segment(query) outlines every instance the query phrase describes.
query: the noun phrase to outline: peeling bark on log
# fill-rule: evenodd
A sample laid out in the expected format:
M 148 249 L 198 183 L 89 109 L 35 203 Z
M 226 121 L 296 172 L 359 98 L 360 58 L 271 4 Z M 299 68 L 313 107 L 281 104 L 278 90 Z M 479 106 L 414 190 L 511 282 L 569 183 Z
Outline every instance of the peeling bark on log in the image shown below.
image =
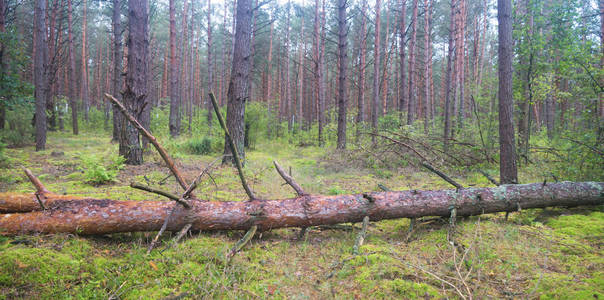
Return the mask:
M 303 227 L 361 221 L 366 215 L 373 221 L 398 218 L 414 218 L 426 216 L 450 216 L 451 206 L 456 208 L 457 216 L 464 216 L 507 211 L 516 211 L 519 206 L 525 209 L 561 206 L 604 205 L 604 182 L 561 182 L 545 184 L 539 183 L 516 185 L 506 185 L 490 188 L 471 188 L 460 190 L 415 191 L 379 192 L 360 194 L 331 196 L 311 195 L 279 200 L 230 202 L 206 202 L 191 200 L 191 210 L 177 206 L 167 230 L 177 231 L 190 222 L 193 230 L 246 230 L 257 224 L 259 231 L 287 227 Z M 121 232 L 158 231 L 175 203 L 154 201 L 122 201 L 82 198 L 45 194 L 46 210 L 41 211 L 34 194 L 15 194 L 5 193 L 0 195 L 0 216 L 0 234 L 13 235 L 39 232 L 48 233 L 104 234 Z

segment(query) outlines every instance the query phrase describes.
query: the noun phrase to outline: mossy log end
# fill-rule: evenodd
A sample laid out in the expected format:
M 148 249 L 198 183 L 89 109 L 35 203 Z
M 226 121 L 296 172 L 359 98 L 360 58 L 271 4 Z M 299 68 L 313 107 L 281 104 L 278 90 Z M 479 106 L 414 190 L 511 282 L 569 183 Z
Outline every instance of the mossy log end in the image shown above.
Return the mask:
M 124 232 L 155 231 L 160 229 L 171 210 L 175 210 L 166 230 L 177 231 L 190 222 L 193 230 L 247 230 L 256 224 L 259 231 L 287 227 L 304 227 L 362 221 L 366 215 L 373 221 L 398 218 L 414 218 L 426 216 L 449 216 L 452 208 L 456 208 L 457 217 L 497 212 L 514 211 L 520 206 L 524 209 L 560 206 L 569 207 L 589 205 L 604 205 L 604 182 L 561 182 L 544 184 L 540 183 L 510 185 L 488 188 L 469 188 L 458 191 L 446 190 L 422 191 L 418 190 L 383 192 L 331 196 L 317 195 L 306 195 L 288 199 L 260 201 L 204 202 L 191 199 L 191 209 L 186 209 L 173 202 L 149 201 L 123 201 L 85 198 L 45 193 L 43 199 L 46 210 L 42 210 L 34 194 L 0 193 L 0 234 L 11 235 L 34 233 L 58 233 L 101 234 Z

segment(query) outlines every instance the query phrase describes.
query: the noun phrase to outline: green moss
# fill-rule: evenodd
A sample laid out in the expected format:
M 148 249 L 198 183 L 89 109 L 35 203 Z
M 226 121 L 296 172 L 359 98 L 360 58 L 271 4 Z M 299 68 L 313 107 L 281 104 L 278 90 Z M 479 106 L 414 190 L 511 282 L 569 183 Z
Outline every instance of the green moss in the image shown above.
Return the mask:
M 558 232 L 573 236 L 585 237 L 590 236 L 600 236 L 604 235 L 604 212 L 596 211 L 586 215 L 578 214 L 559 216 L 559 217 L 550 219 L 546 224 Z

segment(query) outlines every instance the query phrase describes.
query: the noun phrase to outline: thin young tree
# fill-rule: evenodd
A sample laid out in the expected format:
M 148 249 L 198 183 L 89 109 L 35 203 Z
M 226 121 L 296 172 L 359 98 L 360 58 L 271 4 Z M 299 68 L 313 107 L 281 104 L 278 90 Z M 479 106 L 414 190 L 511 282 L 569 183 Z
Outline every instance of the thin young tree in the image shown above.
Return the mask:
M 417 98 L 415 69 L 416 57 L 416 53 L 417 27 L 418 4 L 418 0 L 413 0 L 413 8 L 411 23 L 411 38 L 409 48 L 409 89 L 407 123 L 408 125 L 412 125 L 415 119 L 416 112 L 417 108 Z
M 245 156 L 244 147 L 244 123 L 245 105 L 248 95 L 250 69 L 251 65 L 249 60 L 251 53 L 252 9 L 252 0 L 238 0 L 237 5 L 236 26 L 234 40 L 235 44 L 233 56 L 231 75 L 227 96 L 228 97 L 226 125 L 241 159 L 244 160 Z M 231 151 L 225 135 L 225 145 L 224 154 L 231 154 Z M 231 156 L 224 156 L 223 163 L 235 162 Z
M 500 154 L 500 183 L 511 184 L 518 183 L 515 144 L 514 137 L 513 114 L 512 58 L 513 54 L 512 27 L 512 5 L 511 0 L 498 0 L 498 66 L 499 88 L 499 132 Z
M 285 100 L 283 108 L 284 109 L 283 114 L 286 117 L 288 125 L 288 132 L 291 132 L 292 128 L 292 120 L 291 113 L 292 109 L 291 100 L 290 75 L 290 65 L 289 50 L 290 46 L 291 8 L 291 1 L 288 1 L 287 6 L 286 34 L 285 41 L 285 52 L 284 56 L 285 62 Z
M 71 109 L 72 117 L 72 131 L 74 135 L 78 135 L 79 132 L 78 127 L 78 115 L 76 95 L 76 78 L 75 69 L 76 71 L 75 62 L 75 52 L 73 36 L 73 20 L 72 16 L 73 12 L 72 7 L 72 0 L 67 0 L 68 4 L 68 42 L 69 54 L 68 58 L 69 62 L 69 101 Z
M 381 48 L 380 41 L 380 34 L 381 22 L 380 18 L 381 8 L 381 0 L 376 0 L 375 9 L 375 23 L 374 46 L 374 63 L 373 86 L 373 91 L 371 107 L 371 116 L 372 128 L 375 133 L 377 131 L 379 104 L 379 100 L 380 68 L 380 52 Z M 375 135 L 372 135 L 372 141 L 375 142 Z
M 48 55 L 47 40 L 45 18 L 46 0 L 36 0 L 35 4 L 34 13 L 35 46 L 34 67 L 35 95 L 35 131 L 36 151 L 45 150 L 47 128 L 46 105 L 46 93 L 48 93 L 48 81 L 47 77 Z
M 400 72 L 399 89 L 398 109 L 399 113 L 399 118 L 402 123 L 402 112 L 406 109 L 408 100 L 407 97 L 407 84 L 405 68 L 405 61 L 406 53 L 405 49 L 406 39 L 406 0 L 401 0 L 400 5 L 400 12 L 399 19 L 400 17 L 399 40 L 399 62 L 400 66 L 399 68 Z
M 451 6 L 450 19 L 448 39 L 447 62 L 446 66 L 445 83 L 444 85 L 445 89 L 444 118 L 444 132 L 443 136 L 444 148 L 447 148 L 449 141 L 451 133 L 451 101 L 451 93 L 453 82 L 453 76 L 452 71 L 453 65 L 455 22 L 454 23 L 455 16 L 456 4 L 456 0 L 451 0 Z
M 347 81 L 347 62 L 348 64 L 347 48 L 348 44 L 347 39 L 348 35 L 347 14 L 347 8 L 348 0 L 337 0 L 338 42 L 338 55 L 339 61 L 338 84 L 338 116 L 337 139 L 337 149 L 341 150 L 346 149 L 346 131 L 347 124 L 346 120 L 347 110 L 347 95 L 346 91 Z
M 367 0 L 363 0 L 361 6 L 361 16 L 360 14 L 361 21 L 360 30 L 359 59 L 358 82 L 357 116 L 357 129 L 356 134 L 357 140 L 359 140 L 361 127 L 363 127 L 363 123 L 365 122 L 365 76 L 366 61 L 367 41 L 367 21 L 366 17 L 367 11 Z
M 176 39 L 175 0 L 169 0 L 169 23 L 170 59 L 170 101 L 169 128 L 170 134 L 173 138 L 180 134 L 180 93 L 178 85 L 178 61 L 176 49 Z
M 213 11 L 211 4 L 211 0 L 208 0 L 207 3 L 207 62 L 207 68 L 208 74 L 207 83 L 207 87 L 212 91 L 214 85 L 213 68 L 212 47 L 213 49 L 212 38 L 212 29 L 211 16 Z M 209 127 L 211 127 L 213 118 L 214 110 L 213 110 L 211 101 L 207 101 L 207 122 Z
M 83 0 L 83 8 L 82 35 L 81 68 L 81 86 L 81 96 L 84 112 L 84 120 L 87 122 L 89 118 L 90 103 L 89 98 L 88 67 L 87 36 L 87 0 Z
M 423 112 L 424 124 L 424 133 L 427 134 L 428 133 L 429 121 L 430 99 L 430 84 L 429 67 L 431 63 L 430 51 L 429 50 L 431 46 L 430 43 L 430 20 L 431 0 L 424 0 L 424 65 L 424 108 Z
M 112 93 L 116 99 L 121 100 L 121 95 L 120 91 L 122 86 L 122 44 L 121 19 L 121 0 L 113 0 L 112 20 L 113 38 L 113 70 Z M 120 119 L 122 118 L 121 114 L 116 106 L 113 106 L 113 124 L 112 139 L 115 141 L 119 141 L 120 127 L 121 122 Z

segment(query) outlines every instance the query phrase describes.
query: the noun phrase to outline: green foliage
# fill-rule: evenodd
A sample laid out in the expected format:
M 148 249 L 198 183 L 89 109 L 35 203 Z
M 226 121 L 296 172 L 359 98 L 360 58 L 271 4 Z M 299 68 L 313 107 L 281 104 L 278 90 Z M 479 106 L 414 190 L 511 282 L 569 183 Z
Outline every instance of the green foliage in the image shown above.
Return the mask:
M 25 97 L 21 98 L 12 98 L 13 100 L 6 103 L 7 107 L 6 119 L 8 126 L 7 128 L 0 132 L 0 140 L 9 146 L 18 147 L 24 146 L 31 143 L 34 132 L 32 124 L 34 112 L 34 104 L 33 99 Z
M 191 138 L 187 140 L 186 145 L 186 146 L 188 150 L 191 154 L 200 155 L 206 155 L 212 152 L 212 140 L 206 136 L 202 137 L 204 138 Z
M 95 185 L 99 185 L 113 182 L 116 178 L 119 172 L 124 166 L 125 158 L 118 155 L 111 155 L 105 158 L 93 154 L 91 155 L 82 155 L 82 165 L 80 168 L 84 173 L 85 182 Z

